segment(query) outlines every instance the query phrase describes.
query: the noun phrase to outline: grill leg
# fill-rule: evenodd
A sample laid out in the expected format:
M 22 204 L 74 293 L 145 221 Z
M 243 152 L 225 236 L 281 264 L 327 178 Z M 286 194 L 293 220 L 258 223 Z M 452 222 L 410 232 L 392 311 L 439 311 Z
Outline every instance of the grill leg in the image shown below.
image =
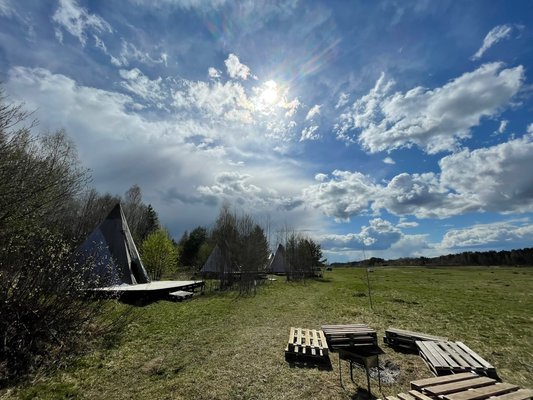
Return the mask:
M 367 381 L 367 385 L 368 389 L 369 397 L 371 397 L 370 378 L 369 370 L 368 366 L 365 366 Z

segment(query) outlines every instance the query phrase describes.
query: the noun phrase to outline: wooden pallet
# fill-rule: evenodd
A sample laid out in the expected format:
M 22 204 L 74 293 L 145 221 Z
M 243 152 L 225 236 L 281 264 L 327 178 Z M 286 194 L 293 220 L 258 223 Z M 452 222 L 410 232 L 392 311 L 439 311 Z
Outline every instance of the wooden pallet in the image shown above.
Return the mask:
M 382 340 L 387 344 L 392 347 L 398 347 L 410 350 L 417 351 L 416 341 L 447 341 L 449 338 L 431 335 L 423 333 L 399 329 L 393 328 L 389 328 L 385 331 L 385 335 Z
M 328 356 L 328 349 L 326 339 L 323 332 L 320 330 L 314 330 L 291 327 L 290 330 L 290 334 L 287 347 L 285 349 L 286 356 L 307 357 L 323 359 Z
M 421 356 L 433 373 L 437 376 L 470 371 L 497 378 L 496 369 L 489 363 L 467 346 L 461 342 L 439 341 L 441 342 L 423 341 L 415 341 Z
M 347 325 L 323 325 L 321 328 L 326 338 L 328 345 L 332 350 L 343 349 L 347 349 L 355 347 L 370 346 L 377 347 L 377 332 L 364 324 L 349 324 Z
M 412 390 L 407 394 L 397 395 L 402 400 L 430 400 L 434 399 L 451 400 L 528 400 L 533 399 L 533 390 L 529 389 L 520 389 L 517 385 L 506 383 L 500 383 L 493 379 L 475 374 L 471 372 L 413 381 L 412 380 L 411 385 Z

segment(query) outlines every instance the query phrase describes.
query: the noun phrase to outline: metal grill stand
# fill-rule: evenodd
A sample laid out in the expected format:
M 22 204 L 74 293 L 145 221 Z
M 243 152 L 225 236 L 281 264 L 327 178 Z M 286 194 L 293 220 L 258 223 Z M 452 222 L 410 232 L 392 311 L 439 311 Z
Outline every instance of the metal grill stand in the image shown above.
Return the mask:
M 378 373 L 378 381 L 380 392 L 381 390 L 381 381 L 379 365 L 379 355 L 384 353 L 379 347 L 374 347 L 370 349 L 365 349 L 361 348 L 356 351 L 339 349 L 339 379 L 342 386 L 342 376 L 341 359 L 349 362 L 350 368 L 350 378 L 353 383 L 353 365 L 355 364 L 360 366 L 366 370 L 368 392 L 371 396 L 370 377 L 370 368 L 377 367 Z

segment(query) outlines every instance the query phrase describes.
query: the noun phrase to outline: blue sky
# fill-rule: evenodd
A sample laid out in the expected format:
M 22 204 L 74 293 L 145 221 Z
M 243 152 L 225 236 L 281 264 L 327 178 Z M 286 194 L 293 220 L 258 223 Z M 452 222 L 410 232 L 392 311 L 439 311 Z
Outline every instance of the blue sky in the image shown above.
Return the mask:
M 82 163 L 92 170 L 93 184 L 99 191 L 121 194 L 135 183 L 142 187 L 144 200 L 154 206 L 164 224 L 176 238 L 198 225 L 211 225 L 224 199 L 268 226 L 273 247 L 283 229 L 302 231 L 320 242 L 329 261 L 356 260 L 365 257 L 431 256 L 470 250 L 509 249 L 533 246 L 533 91 L 531 69 L 533 62 L 533 1 L 246 1 L 205 0 L 43 1 L 0 0 L 0 79 L 10 100 L 23 101 L 39 120 L 39 133 L 64 128 L 76 143 Z

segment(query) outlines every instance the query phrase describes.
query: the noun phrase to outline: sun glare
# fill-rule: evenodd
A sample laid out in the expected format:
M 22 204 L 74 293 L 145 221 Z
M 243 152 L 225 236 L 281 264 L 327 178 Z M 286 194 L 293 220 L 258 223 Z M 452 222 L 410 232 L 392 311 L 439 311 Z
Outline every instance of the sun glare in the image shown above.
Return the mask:
M 276 82 L 275 82 L 271 80 L 264 83 L 264 88 L 261 93 L 260 96 L 261 102 L 266 105 L 274 105 L 277 101 L 279 97 L 278 87 L 277 86 Z

